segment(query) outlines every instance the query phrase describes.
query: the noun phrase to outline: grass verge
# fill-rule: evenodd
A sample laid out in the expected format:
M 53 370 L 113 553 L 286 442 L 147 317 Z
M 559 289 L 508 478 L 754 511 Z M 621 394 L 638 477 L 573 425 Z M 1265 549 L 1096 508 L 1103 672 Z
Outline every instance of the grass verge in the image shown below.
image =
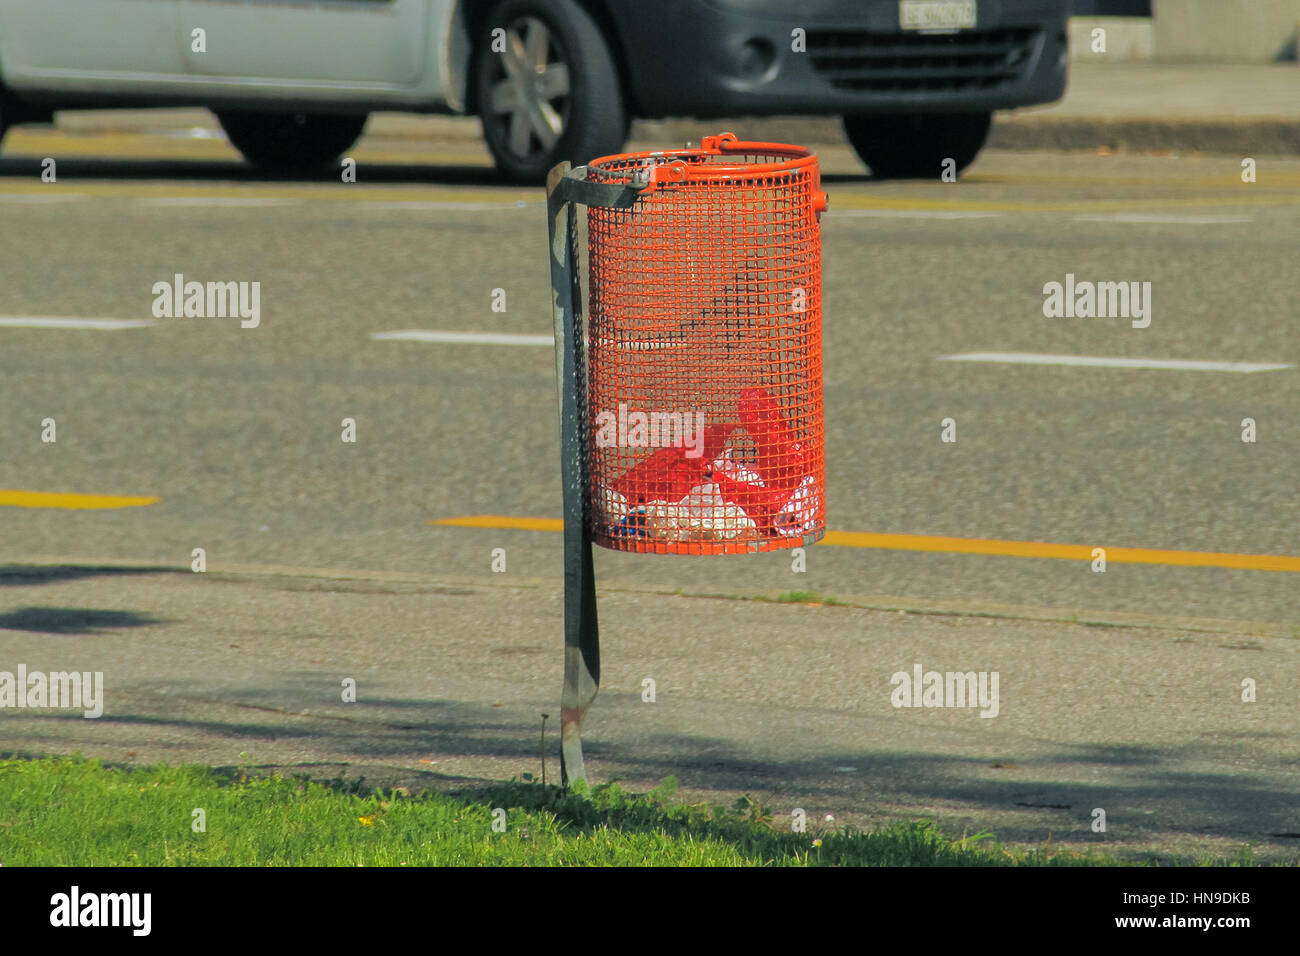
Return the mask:
M 0 759 L 0 866 L 254 865 L 258 866 L 579 865 L 638 866 L 864 865 L 930 866 L 1117 865 L 1104 855 L 1004 850 L 985 833 L 953 841 L 924 820 L 867 833 L 838 828 L 832 822 L 808 820 L 807 832 L 792 833 L 784 816 L 777 825 L 766 808 L 747 796 L 728 808 L 672 800 L 677 782 L 669 776 L 659 788 L 640 796 L 623 790 L 616 782 L 567 790 L 520 780 L 456 795 L 365 789 L 363 781 L 323 783 L 196 766 L 119 768 L 77 758 Z

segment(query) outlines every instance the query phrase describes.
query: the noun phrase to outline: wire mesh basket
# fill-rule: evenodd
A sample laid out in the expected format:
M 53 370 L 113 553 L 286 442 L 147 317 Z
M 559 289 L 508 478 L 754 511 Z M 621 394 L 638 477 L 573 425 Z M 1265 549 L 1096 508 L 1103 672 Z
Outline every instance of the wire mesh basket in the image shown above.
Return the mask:
M 745 553 L 811 544 L 824 534 L 826 505 L 822 371 L 820 214 L 826 207 L 816 156 L 805 148 L 781 144 L 739 142 L 733 134 L 705 138 L 698 149 L 613 155 L 588 164 L 588 182 L 645 186 L 629 208 L 588 207 L 589 293 L 586 470 L 590 483 L 589 531 L 596 544 L 622 551 L 692 554 Z

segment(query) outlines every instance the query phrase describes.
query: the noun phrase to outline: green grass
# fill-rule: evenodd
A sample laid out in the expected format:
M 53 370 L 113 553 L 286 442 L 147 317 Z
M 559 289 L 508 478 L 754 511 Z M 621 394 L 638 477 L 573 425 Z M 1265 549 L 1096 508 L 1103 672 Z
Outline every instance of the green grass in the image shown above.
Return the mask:
M 568 791 L 517 780 L 456 797 L 433 792 L 412 797 L 403 790 L 367 791 L 361 781 L 322 783 L 191 766 L 120 769 L 77 758 L 0 761 L 0 866 L 236 865 L 410 866 L 421 865 L 653 865 L 657 866 L 842 865 L 1114 865 L 1116 861 L 1100 856 L 1006 850 L 991 842 L 987 833 L 952 841 L 924 820 L 869 833 L 833 828 L 808 819 L 808 833 L 790 833 L 788 818 L 773 819 L 768 810 L 747 796 L 728 808 L 673 801 L 676 782 L 671 777 L 649 794 L 633 795 L 614 783 Z M 494 807 L 505 809 L 505 832 L 493 832 Z M 192 831 L 195 808 L 205 810 L 206 832 Z

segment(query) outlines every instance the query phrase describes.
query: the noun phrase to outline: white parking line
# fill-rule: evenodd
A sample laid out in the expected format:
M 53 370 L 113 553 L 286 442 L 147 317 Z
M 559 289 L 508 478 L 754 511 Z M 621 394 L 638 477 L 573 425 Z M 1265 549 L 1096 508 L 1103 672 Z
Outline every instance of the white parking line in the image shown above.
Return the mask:
M 1245 373 L 1292 368 L 1291 364 L 1123 358 L 1080 356 L 1052 354 L 990 352 L 976 352 L 941 356 L 938 360 L 1021 364 L 1174 370 L 1215 371 Z
M 187 129 L 156 129 L 144 130 L 142 135 L 172 138 L 227 140 L 223 130 L 197 127 L 192 127 Z
M 924 219 L 935 220 L 978 219 L 1000 217 L 1003 213 L 995 211 L 965 211 L 919 210 L 863 209 L 852 209 L 835 212 L 835 218 L 858 217 Z
M 1253 222 L 1253 218 L 1247 217 L 1203 215 L 1198 216 L 1169 214 L 1110 213 L 1106 214 L 1088 214 L 1074 217 L 1075 222 L 1106 222 L 1152 224 L 1178 224 L 1199 225 Z
M 372 340 L 392 340 L 430 342 L 449 344 L 468 344 L 554 347 L 554 338 L 549 335 L 536 335 L 478 332 L 435 331 L 431 330 L 402 330 L 398 331 L 371 333 Z
M 35 204 L 69 202 L 73 202 L 88 198 L 88 194 L 77 193 L 52 192 L 48 194 L 20 193 L 0 193 L 0 203 L 25 204 Z
M 430 342 L 449 344 L 469 344 L 554 347 L 553 336 L 500 333 L 439 331 L 429 330 L 403 330 L 390 332 L 371 333 L 372 340 L 396 340 Z M 661 339 L 657 340 L 626 340 L 604 339 L 597 342 L 605 348 L 644 351 L 687 347 L 690 343 L 686 340 Z M 590 341 L 584 336 L 584 345 L 591 345 Z
M 116 330 L 152 326 L 156 324 L 151 320 L 135 320 L 100 318 L 58 317 L 0 316 L 0 327 Z
M 464 210 L 479 211 L 522 209 L 545 205 L 545 201 L 485 202 L 461 201 L 425 201 L 421 200 L 399 201 L 375 201 L 365 200 L 364 209 L 415 211 L 460 211 Z

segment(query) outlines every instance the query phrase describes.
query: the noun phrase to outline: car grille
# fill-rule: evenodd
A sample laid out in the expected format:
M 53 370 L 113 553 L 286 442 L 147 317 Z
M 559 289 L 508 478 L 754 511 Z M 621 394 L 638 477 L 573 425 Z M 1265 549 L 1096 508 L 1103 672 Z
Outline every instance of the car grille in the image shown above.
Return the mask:
M 938 35 L 857 31 L 810 31 L 807 35 L 807 50 L 816 71 L 840 90 L 887 92 L 989 90 L 1012 83 L 1023 77 L 1043 34 L 1039 28 L 1006 28 Z

